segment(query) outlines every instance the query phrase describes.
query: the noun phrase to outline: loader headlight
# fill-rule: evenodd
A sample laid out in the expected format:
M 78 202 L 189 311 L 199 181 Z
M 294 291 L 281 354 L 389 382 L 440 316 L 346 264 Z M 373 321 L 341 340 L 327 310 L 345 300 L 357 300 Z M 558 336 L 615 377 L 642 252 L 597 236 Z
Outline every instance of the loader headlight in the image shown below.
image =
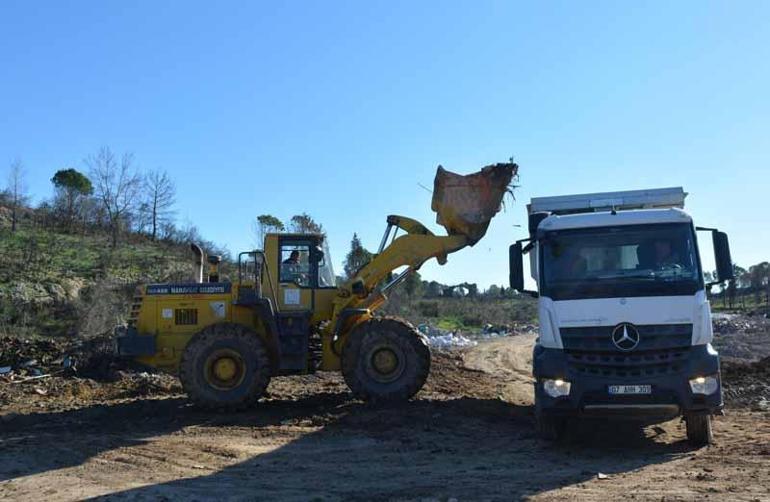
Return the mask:
M 718 389 L 718 378 L 715 376 L 701 376 L 689 380 L 690 387 L 693 394 L 708 395 L 714 394 Z
M 571 383 L 560 379 L 544 379 L 543 384 L 544 391 L 551 397 L 556 398 L 570 395 Z

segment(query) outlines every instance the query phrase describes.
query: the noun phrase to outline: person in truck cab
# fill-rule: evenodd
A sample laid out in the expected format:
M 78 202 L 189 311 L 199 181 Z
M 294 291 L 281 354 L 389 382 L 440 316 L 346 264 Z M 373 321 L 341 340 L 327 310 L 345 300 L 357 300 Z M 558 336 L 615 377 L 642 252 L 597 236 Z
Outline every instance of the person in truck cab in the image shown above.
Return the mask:
M 664 240 L 658 240 L 654 242 L 655 256 L 655 260 L 656 268 L 662 268 L 674 266 L 681 266 L 681 261 L 679 258 L 678 254 L 673 251 L 670 241 Z
M 638 262 L 637 269 L 660 269 L 677 265 L 681 265 L 678 255 L 672 249 L 671 243 L 666 240 L 659 239 L 652 242 L 647 242 L 642 244 L 637 247 L 637 252 Z

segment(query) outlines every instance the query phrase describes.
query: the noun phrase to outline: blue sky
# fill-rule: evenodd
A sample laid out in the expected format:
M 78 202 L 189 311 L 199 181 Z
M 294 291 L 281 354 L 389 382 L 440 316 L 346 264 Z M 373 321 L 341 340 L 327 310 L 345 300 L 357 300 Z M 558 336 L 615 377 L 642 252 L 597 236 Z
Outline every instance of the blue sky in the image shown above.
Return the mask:
M 371 249 L 378 244 L 387 213 L 410 215 L 435 227 L 429 193 L 418 185 L 431 186 L 436 164 L 463 173 L 513 156 L 522 168 L 517 198 L 493 222 L 485 240 L 452 256 L 446 266 L 425 265 L 423 276 L 446 283 L 469 281 L 485 286 L 507 282 L 507 245 L 525 234 L 525 203 L 531 196 L 682 185 L 690 194 L 686 205 L 699 224 L 720 227 L 730 233 L 734 259 L 744 266 L 770 258 L 767 222 L 770 181 L 770 3 L 764 2 L 211 2 L 5 2 L 0 3 L 0 173 L 4 177 L 11 160 L 21 157 L 28 171 L 30 190 L 38 200 L 51 195 L 50 176 L 61 167 L 83 168 L 82 159 L 105 144 L 117 152 L 133 151 L 140 168 L 165 168 L 178 183 L 178 218 L 195 223 L 204 235 L 236 251 L 251 247 L 251 220 L 266 211 L 284 218 L 306 210 L 326 226 L 338 268 L 354 230 Z

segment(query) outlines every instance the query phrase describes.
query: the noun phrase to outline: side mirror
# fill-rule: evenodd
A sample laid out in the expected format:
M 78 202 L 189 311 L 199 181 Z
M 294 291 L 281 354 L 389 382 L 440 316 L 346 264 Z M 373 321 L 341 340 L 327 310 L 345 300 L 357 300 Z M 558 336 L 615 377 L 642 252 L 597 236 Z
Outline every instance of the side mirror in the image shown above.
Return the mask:
M 734 280 L 734 270 L 729 245 L 728 237 L 726 233 L 714 230 L 712 233 L 713 245 L 717 270 L 717 278 L 719 282 Z
M 319 263 L 323 261 L 324 257 L 324 253 L 321 247 L 316 247 L 313 253 L 312 254 L 313 260 L 317 263 Z
M 522 245 L 521 242 L 517 242 L 509 247 L 509 275 L 510 287 L 516 291 L 521 292 L 524 290 L 523 261 Z

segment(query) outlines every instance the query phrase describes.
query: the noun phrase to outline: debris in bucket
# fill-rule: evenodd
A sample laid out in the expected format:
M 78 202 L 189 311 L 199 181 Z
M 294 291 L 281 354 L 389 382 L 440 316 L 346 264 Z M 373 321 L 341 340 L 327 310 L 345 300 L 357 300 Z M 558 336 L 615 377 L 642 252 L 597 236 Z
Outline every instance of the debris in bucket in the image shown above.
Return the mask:
M 431 209 L 437 213 L 437 222 L 446 228 L 450 235 L 465 235 L 472 245 L 484 236 L 491 220 L 501 207 L 504 195 L 511 192 L 511 181 L 517 175 L 518 165 L 512 162 L 495 164 L 484 167 L 479 172 L 464 176 L 448 171 L 439 165 L 435 178 Z

